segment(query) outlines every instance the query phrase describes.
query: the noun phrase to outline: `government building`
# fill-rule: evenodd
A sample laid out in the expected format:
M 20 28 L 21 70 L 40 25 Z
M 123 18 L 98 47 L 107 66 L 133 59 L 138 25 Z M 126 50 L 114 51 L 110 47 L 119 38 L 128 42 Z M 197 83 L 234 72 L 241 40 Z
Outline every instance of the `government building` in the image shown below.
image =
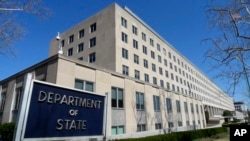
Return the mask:
M 32 73 L 33 79 L 48 82 L 67 87 L 85 90 L 101 94 L 110 93 L 110 118 L 107 119 L 108 127 L 107 133 L 110 139 L 135 136 L 135 137 L 149 135 L 171 132 L 200 129 L 206 128 L 209 117 L 214 117 L 222 114 L 224 110 L 234 111 L 233 99 L 226 94 L 201 71 L 179 52 L 130 10 L 126 7 L 121 7 L 115 3 L 106 8 L 85 20 L 63 32 L 56 38 L 52 39 L 50 43 L 49 57 L 46 59 L 24 70 L 6 78 L 0 82 L 1 103 L 0 112 L 0 119 L 1 123 L 16 121 L 22 98 L 25 74 Z

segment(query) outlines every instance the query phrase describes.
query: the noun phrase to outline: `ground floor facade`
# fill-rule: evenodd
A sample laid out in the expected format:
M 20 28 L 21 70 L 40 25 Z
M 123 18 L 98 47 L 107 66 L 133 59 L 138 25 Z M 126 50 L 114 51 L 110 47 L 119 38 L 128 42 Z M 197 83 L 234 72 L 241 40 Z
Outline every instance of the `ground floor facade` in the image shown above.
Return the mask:
M 107 136 L 113 136 L 125 134 L 131 134 L 140 132 L 157 131 L 171 132 L 172 131 L 182 131 L 206 128 L 206 123 L 205 112 L 207 111 L 210 116 L 221 115 L 224 109 L 205 104 L 199 99 L 197 99 L 184 95 L 163 89 L 157 86 L 107 70 L 98 67 L 88 63 L 79 62 L 60 55 L 56 55 L 45 60 L 37 64 L 2 81 L 0 89 L 1 97 L 1 105 L 0 113 L 1 123 L 11 122 L 17 120 L 17 114 L 21 104 L 25 76 L 28 72 L 32 74 L 33 79 L 44 81 L 62 86 L 90 91 L 100 94 L 110 93 L 110 97 L 109 118 L 107 119 L 108 127 Z

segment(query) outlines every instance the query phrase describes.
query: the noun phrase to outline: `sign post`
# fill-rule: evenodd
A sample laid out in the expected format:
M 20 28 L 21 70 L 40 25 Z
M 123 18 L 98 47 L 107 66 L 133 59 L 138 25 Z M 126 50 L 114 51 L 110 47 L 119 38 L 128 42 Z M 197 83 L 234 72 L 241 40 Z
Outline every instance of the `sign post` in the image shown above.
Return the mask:
M 33 80 L 31 86 L 30 92 L 27 97 L 27 104 L 26 109 L 23 115 L 24 122 L 22 127 L 19 127 L 19 122 L 17 128 L 21 128 L 24 130 L 16 135 L 16 140 L 58 140 L 80 138 L 103 138 L 104 121 L 105 99 L 106 95 L 101 95 L 94 93 L 85 91 L 62 87 L 57 85 L 39 81 Z

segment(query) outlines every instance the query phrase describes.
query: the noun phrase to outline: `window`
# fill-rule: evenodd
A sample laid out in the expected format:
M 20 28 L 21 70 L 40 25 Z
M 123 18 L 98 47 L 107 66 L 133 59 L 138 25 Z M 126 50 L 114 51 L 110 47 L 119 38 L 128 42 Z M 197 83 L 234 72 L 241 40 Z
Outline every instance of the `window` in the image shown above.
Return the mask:
M 72 43 L 74 40 L 74 35 L 70 35 L 72 36 L 69 36 L 69 43 Z
M 150 38 L 150 44 L 153 48 L 154 44 L 154 40 Z
M 171 73 L 171 79 L 174 80 L 174 75 L 175 74 Z
M 160 51 L 161 51 L 161 48 L 159 44 L 157 44 L 157 50 Z
M 132 29 L 133 34 L 137 35 L 138 34 L 137 31 L 137 26 L 136 28 L 133 24 Z
M 137 41 L 133 39 L 133 47 L 137 49 L 138 49 L 138 41 Z
M 173 122 L 168 122 L 168 124 L 169 128 L 173 128 L 174 126 Z
M 180 101 L 178 100 L 176 100 L 176 105 L 177 113 L 180 113 L 181 112 Z
M 163 48 L 163 53 L 165 57 L 167 55 L 166 50 L 167 49 Z
M 162 57 L 158 55 L 158 62 L 161 63 L 162 62 L 161 58 Z
M 123 101 L 124 97 L 123 99 L 124 95 L 123 97 L 124 94 L 123 89 L 114 87 L 110 88 L 113 90 L 111 91 L 112 95 L 111 104 L 112 108 L 123 108 L 124 106 L 124 99 Z
M 160 97 L 159 96 L 155 96 L 154 94 L 153 99 L 154 107 L 154 111 L 160 111 Z
M 18 87 L 20 88 L 16 88 L 15 93 L 15 103 L 14 110 L 18 110 L 20 105 L 22 92 L 22 87 Z
M 147 68 L 148 68 L 148 62 L 145 58 L 143 61 L 144 63 L 144 67 Z
M 128 43 L 128 35 L 126 33 L 122 32 L 122 41 L 126 43 Z
M 123 48 L 122 49 L 122 57 L 126 59 L 128 59 L 128 50 L 127 50 Z
M 173 69 L 172 63 L 170 61 L 170 69 Z
M 145 82 L 149 82 L 149 75 L 148 74 L 144 74 L 144 76 Z
M 197 115 L 199 113 L 198 104 L 196 104 L 196 109 Z
M 112 126 L 112 135 L 124 134 L 125 133 L 124 130 L 124 126 L 123 125 L 121 126 Z
M 96 61 L 96 56 L 95 52 L 90 54 L 89 55 L 89 63 L 92 63 Z
M 125 18 L 121 17 L 121 25 L 126 28 L 127 28 L 127 20 Z
M 182 121 L 178 121 L 178 126 L 182 126 Z
M 78 89 L 89 91 L 93 92 L 94 90 L 94 86 L 93 82 L 91 82 L 83 80 L 76 79 L 75 82 L 75 88 Z
M 187 102 L 184 102 L 184 105 L 185 113 L 188 113 L 188 107 Z
M 97 31 L 96 30 L 96 23 L 92 23 L 94 24 L 90 25 L 90 33 Z
M 139 56 L 135 54 L 134 55 L 134 63 L 139 64 Z
M 157 130 L 158 129 L 162 129 L 162 124 L 160 123 L 155 123 L 155 129 Z
M 153 77 L 153 84 L 157 85 L 157 78 L 155 77 Z
M 122 67 L 123 74 L 128 76 L 129 74 L 129 67 L 124 65 Z
M 0 111 L 3 112 L 4 110 L 6 99 L 6 93 L 2 93 L 1 96 L 1 104 Z
M 96 37 L 94 37 L 89 40 L 90 46 L 90 48 L 95 46 L 96 44 Z
M 166 102 L 167 110 L 168 113 L 172 113 L 172 106 L 171 99 L 170 98 L 166 98 Z
M 190 103 L 191 111 L 191 113 L 194 113 L 194 110 L 193 103 Z
M 82 52 L 84 49 L 84 43 L 80 43 L 79 45 L 78 43 L 78 52 Z
M 171 59 L 171 54 L 172 53 L 168 52 L 169 59 Z
M 167 61 L 168 60 L 164 59 L 164 65 L 167 66 Z
M 147 54 L 147 47 L 143 45 L 143 53 L 146 54 Z
M 152 50 L 151 53 L 151 58 L 155 59 L 155 54 Z
M 168 71 L 165 71 L 165 75 L 168 79 L 169 76 Z
M 161 67 L 159 67 L 159 74 L 162 75 L 163 75 L 163 72 Z
M 68 53 L 67 54 L 68 56 L 72 56 L 73 54 L 73 48 L 69 48 L 71 49 L 68 49 Z
M 160 86 L 164 88 L 164 81 L 162 80 L 160 80 Z
M 146 34 L 142 32 L 142 40 L 146 41 Z
M 79 38 L 85 37 L 84 36 L 84 29 L 83 29 L 79 31 Z
M 152 63 L 152 71 L 156 72 L 156 65 Z
M 134 74 L 135 72 L 135 76 L 134 76 L 136 79 L 140 79 L 140 72 L 137 70 L 135 70 Z
M 144 110 L 145 106 L 144 105 L 144 94 L 140 92 L 136 92 L 136 109 L 139 110 Z
M 144 124 L 137 124 L 137 132 L 147 131 L 146 130 L 146 125 Z
M 167 89 L 170 90 L 170 84 L 171 83 L 167 82 Z

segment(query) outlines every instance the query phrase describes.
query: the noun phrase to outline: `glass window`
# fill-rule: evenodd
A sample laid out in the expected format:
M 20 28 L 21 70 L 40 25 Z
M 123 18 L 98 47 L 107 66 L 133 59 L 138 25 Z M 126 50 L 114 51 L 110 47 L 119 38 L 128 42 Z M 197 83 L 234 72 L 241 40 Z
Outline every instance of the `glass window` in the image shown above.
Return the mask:
M 95 46 L 96 44 L 96 37 L 94 37 L 90 39 L 89 42 L 90 48 Z
M 84 36 L 84 29 L 83 29 L 79 31 L 79 38 L 85 37 Z
M 94 24 L 90 25 L 90 33 L 95 32 L 97 27 L 96 28 L 96 23 L 92 23 Z
M 143 53 L 146 54 L 147 54 L 147 47 L 143 45 Z
M 132 29 L 133 34 L 137 35 L 138 34 L 137 31 L 137 26 L 136 28 L 133 24 Z
M 92 63 L 96 61 L 96 54 L 95 53 L 91 53 L 90 55 L 89 53 L 89 63 Z
M 176 100 L 176 105 L 177 113 L 180 113 L 181 112 L 180 101 L 178 100 Z
M 155 54 L 152 50 L 151 53 L 151 58 L 155 59 Z
M 140 79 L 140 72 L 137 70 L 135 70 L 135 76 L 134 76 L 136 79 Z
M 160 97 L 159 96 L 155 96 L 154 94 L 153 98 L 154 106 L 154 111 L 160 111 Z
M 156 65 L 152 63 L 152 71 L 156 72 Z
M 123 74 L 128 76 L 129 74 L 129 67 L 124 65 L 122 66 Z
M 112 135 L 124 134 L 125 133 L 124 130 L 124 126 L 123 125 L 121 126 L 112 126 Z
M 142 40 L 146 41 L 146 34 L 142 32 Z
M 154 40 L 150 38 L 150 45 L 153 46 L 154 46 Z
M 170 98 L 166 98 L 166 102 L 167 110 L 168 113 L 172 113 L 172 106 L 171 99 Z
M 157 78 L 155 77 L 153 77 L 153 84 L 157 85 Z
M 155 123 L 155 129 L 157 130 L 158 129 L 162 129 L 162 124 L 160 123 Z
M 112 108 L 122 108 L 124 107 L 124 103 L 123 96 L 124 98 L 123 94 L 124 95 L 123 89 L 114 87 L 112 87 L 112 95 L 111 104 Z
M 78 89 L 89 91 L 93 92 L 94 90 L 94 86 L 93 82 L 91 82 L 83 80 L 76 79 L 75 82 L 75 88 Z
M 157 44 L 157 50 L 160 51 L 161 51 L 161 48 L 159 44 Z
M 193 103 L 190 103 L 191 111 L 191 113 L 194 113 L 194 110 Z
M 128 35 L 126 33 L 122 32 L 122 41 L 126 43 L 128 43 Z
M 69 43 L 72 43 L 74 40 L 74 35 L 70 35 L 72 36 L 69 36 Z
M 184 105 L 185 113 L 188 113 L 188 107 L 187 102 L 184 102 Z
M 128 59 L 128 50 L 127 50 L 123 48 L 122 49 L 122 57 L 126 59 Z
M 4 110 L 6 99 L 6 93 L 2 93 L 1 96 L 1 104 L 0 111 L 3 112 Z
M 134 55 L 134 63 L 139 64 L 139 56 L 135 54 Z
M 84 43 L 80 43 L 79 45 L 78 43 L 78 53 L 83 51 L 84 49 Z
M 144 74 L 144 76 L 145 82 L 149 82 L 149 75 L 148 74 Z
M 146 130 L 146 124 L 137 124 L 137 132 L 147 131 Z
M 121 25 L 126 28 L 127 28 L 127 20 L 125 18 L 121 17 Z
M 143 61 L 144 63 L 144 67 L 147 68 L 148 68 L 148 62 L 145 58 Z
M 72 56 L 73 54 L 73 48 L 69 48 L 67 54 L 68 56 Z
M 139 110 L 144 110 L 145 106 L 144 105 L 144 93 L 138 92 L 136 92 L 136 109 Z
M 138 49 L 138 41 L 137 41 L 133 39 L 133 47 L 137 49 Z

